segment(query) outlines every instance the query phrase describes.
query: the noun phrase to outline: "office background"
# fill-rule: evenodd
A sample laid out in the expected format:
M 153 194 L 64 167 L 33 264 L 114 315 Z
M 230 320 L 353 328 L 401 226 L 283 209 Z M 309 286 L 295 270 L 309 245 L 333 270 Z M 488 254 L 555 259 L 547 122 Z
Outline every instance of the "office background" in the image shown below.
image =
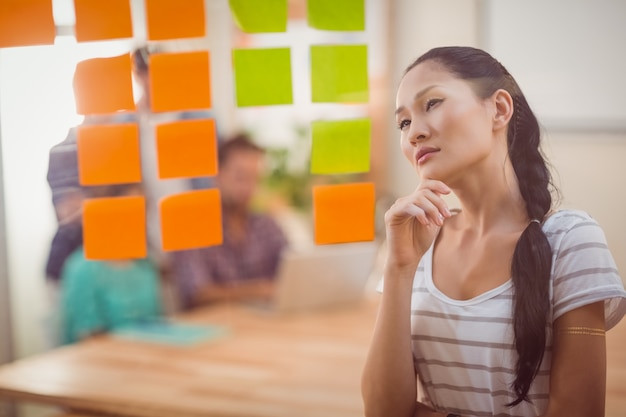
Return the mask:
M 586 210 L 602 224 L 621 273 L 626 272 L 626 198 L 624 190 L 626 151 L 626 55 L 621 44 L 626 37 L 626 3 L 619 0 L 557 0 L 551 2 L 503 0 L 366 0 L 366 31 L 352 39 L 369 45 L 370 97 L 368 106 L 345 108 L 345 117 L 367 115 L 372 118 L 372 168 L 370 174 L 379 195 L 398 196 L 413 190 L 418 180 L 400 153 L 393 115 L 395 89 L 404 68 L 421 53 L 434 46 L 457 44 L 483 47 L 500 59 L 519 80 L 545 128 L 545 151 L 551 159 L 563 197 L 562 206 Z M 58 102 L 73 103 L 71 88 L 47 95 L 49 84 L 63 80 L 69 87 L 75 60 L 90 57 L 89 47 L 76 47 L 67 35 L 58 40 L 54 50 L 49 47 L 0 50 L 0 115 L 1 163 L 0 215 L 5 214 L 0 230 L 0 361 L 31 355 L 45 349 L 42 332 L 46 306 L 46 291 L 43 273 L 44 265 L 55 222 L 45 177 L 49 147 L 63 139 L 68 127 L 81 121 L 74 115 L 58 116 Z M 172 51 L 200 48 L 211 50 L 214 108 L 220 128 L 227 133 L 245 124 L 267 133 L 260 139 L 269 144 L 273 140 L 289 142 L 288 130 L 265 129 L 286 117 L 283 127 L 311 116 L 311 111 L 322 118 L 335 111 L 336 107 L 311 106 L 298 99 L 298 84 L 308 82 L 294 72 L 294 105 L 287 109 L 268 109 L 257 115 L 234 108 L 230 51 L 241 39 L 233 27 L 227 0 L 206 0 L 207 39 L 170 43 Z M 304 30 L 296 20 L 290 27 L 302 36 L 290 36 L 293 47 L 329 40 Z M 288 41 L 268 35 L 251 39 L 258 45 L 271 45 Z M 101 47 L 112 55 L 128 50 L 128 42 Z M 302 16 L 302 1 L 290 1 L 290 13 Z M 67 53 L 66 64 L 52 63 Z

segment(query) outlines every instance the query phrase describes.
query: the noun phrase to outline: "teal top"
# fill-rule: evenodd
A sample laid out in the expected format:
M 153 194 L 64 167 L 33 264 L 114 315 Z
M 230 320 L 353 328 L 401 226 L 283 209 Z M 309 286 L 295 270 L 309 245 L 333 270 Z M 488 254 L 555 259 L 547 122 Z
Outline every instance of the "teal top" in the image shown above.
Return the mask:
M 64 343 L 72 343 L 98 332 L 107 331 L 126 325 L 159 317 L 162 311 L 159 284 L 159 274 L 152 262 L 146 259 L 133 260 L 123 263 L 86 260 L 81 246 L 67 259 L 62 272 L 61 283 L 62 334 Z

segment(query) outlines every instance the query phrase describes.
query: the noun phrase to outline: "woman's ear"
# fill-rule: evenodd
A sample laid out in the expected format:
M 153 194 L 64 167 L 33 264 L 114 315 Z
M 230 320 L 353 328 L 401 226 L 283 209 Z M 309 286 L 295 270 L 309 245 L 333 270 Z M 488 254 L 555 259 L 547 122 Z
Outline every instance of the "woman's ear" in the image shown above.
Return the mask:
M 507 126 L 514 112 L 514 107 L 513 100 L 509 92 L 503 89 L 498 89 L 492 96 L 495 111 L 493 116 L 494 130 L 498 130 Z

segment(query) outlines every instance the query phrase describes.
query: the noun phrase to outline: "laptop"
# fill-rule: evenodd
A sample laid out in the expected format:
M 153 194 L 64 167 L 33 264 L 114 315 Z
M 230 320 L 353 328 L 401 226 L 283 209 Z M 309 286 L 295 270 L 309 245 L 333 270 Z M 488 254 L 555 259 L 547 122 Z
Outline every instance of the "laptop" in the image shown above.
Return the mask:
M 376 242 L 349 243 L 317 246 L 303 250 L 287 250 L 282 256 L 275 283 L 275 290 L 273 299 L 263 303 L 255 303 L 255 307 L 261 306 L 264 310 L 279 313 L 301 312 L 324 308 L 342 306 L 357 302 L 363 296 L 370 274 L 374 268 L 378 246 Z

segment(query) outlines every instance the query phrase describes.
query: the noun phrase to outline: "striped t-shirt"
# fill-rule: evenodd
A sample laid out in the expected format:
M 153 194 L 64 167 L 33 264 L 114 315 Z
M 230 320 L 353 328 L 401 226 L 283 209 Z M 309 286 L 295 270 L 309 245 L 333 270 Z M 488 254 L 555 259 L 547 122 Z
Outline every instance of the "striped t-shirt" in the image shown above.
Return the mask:
M 421 261 L 415 276 L 412 300 L 412 335 L 414 359 L 418 377 L 419 394 L 418 400 L 440 411 L 468 416 L 539 416 L 547 409 L 552 340 L 549 334 L 543 363 L 529 393 L 532 404 L 523 402 L 512 408 L 505 405 L 515 399 L 510 388 L 515 376 L 516 352 L 513 343 L 512 312 L 513 285 L 511 279 L 500 286 L 470 300 L 457 300 L 449 298 L 435 287 L 432 277 L 432 259 L 433 251 L 432 246 Z M 587 214 L 581 211 L 563 210 L 552 215 L 543 226 L 553 251 L 553 262 L 551 278 L 551 321 L 576 308 L 599 301 L 605 300 L 606 330 L 616 325 L 626 312 L 626 292 L 600 226 Z

